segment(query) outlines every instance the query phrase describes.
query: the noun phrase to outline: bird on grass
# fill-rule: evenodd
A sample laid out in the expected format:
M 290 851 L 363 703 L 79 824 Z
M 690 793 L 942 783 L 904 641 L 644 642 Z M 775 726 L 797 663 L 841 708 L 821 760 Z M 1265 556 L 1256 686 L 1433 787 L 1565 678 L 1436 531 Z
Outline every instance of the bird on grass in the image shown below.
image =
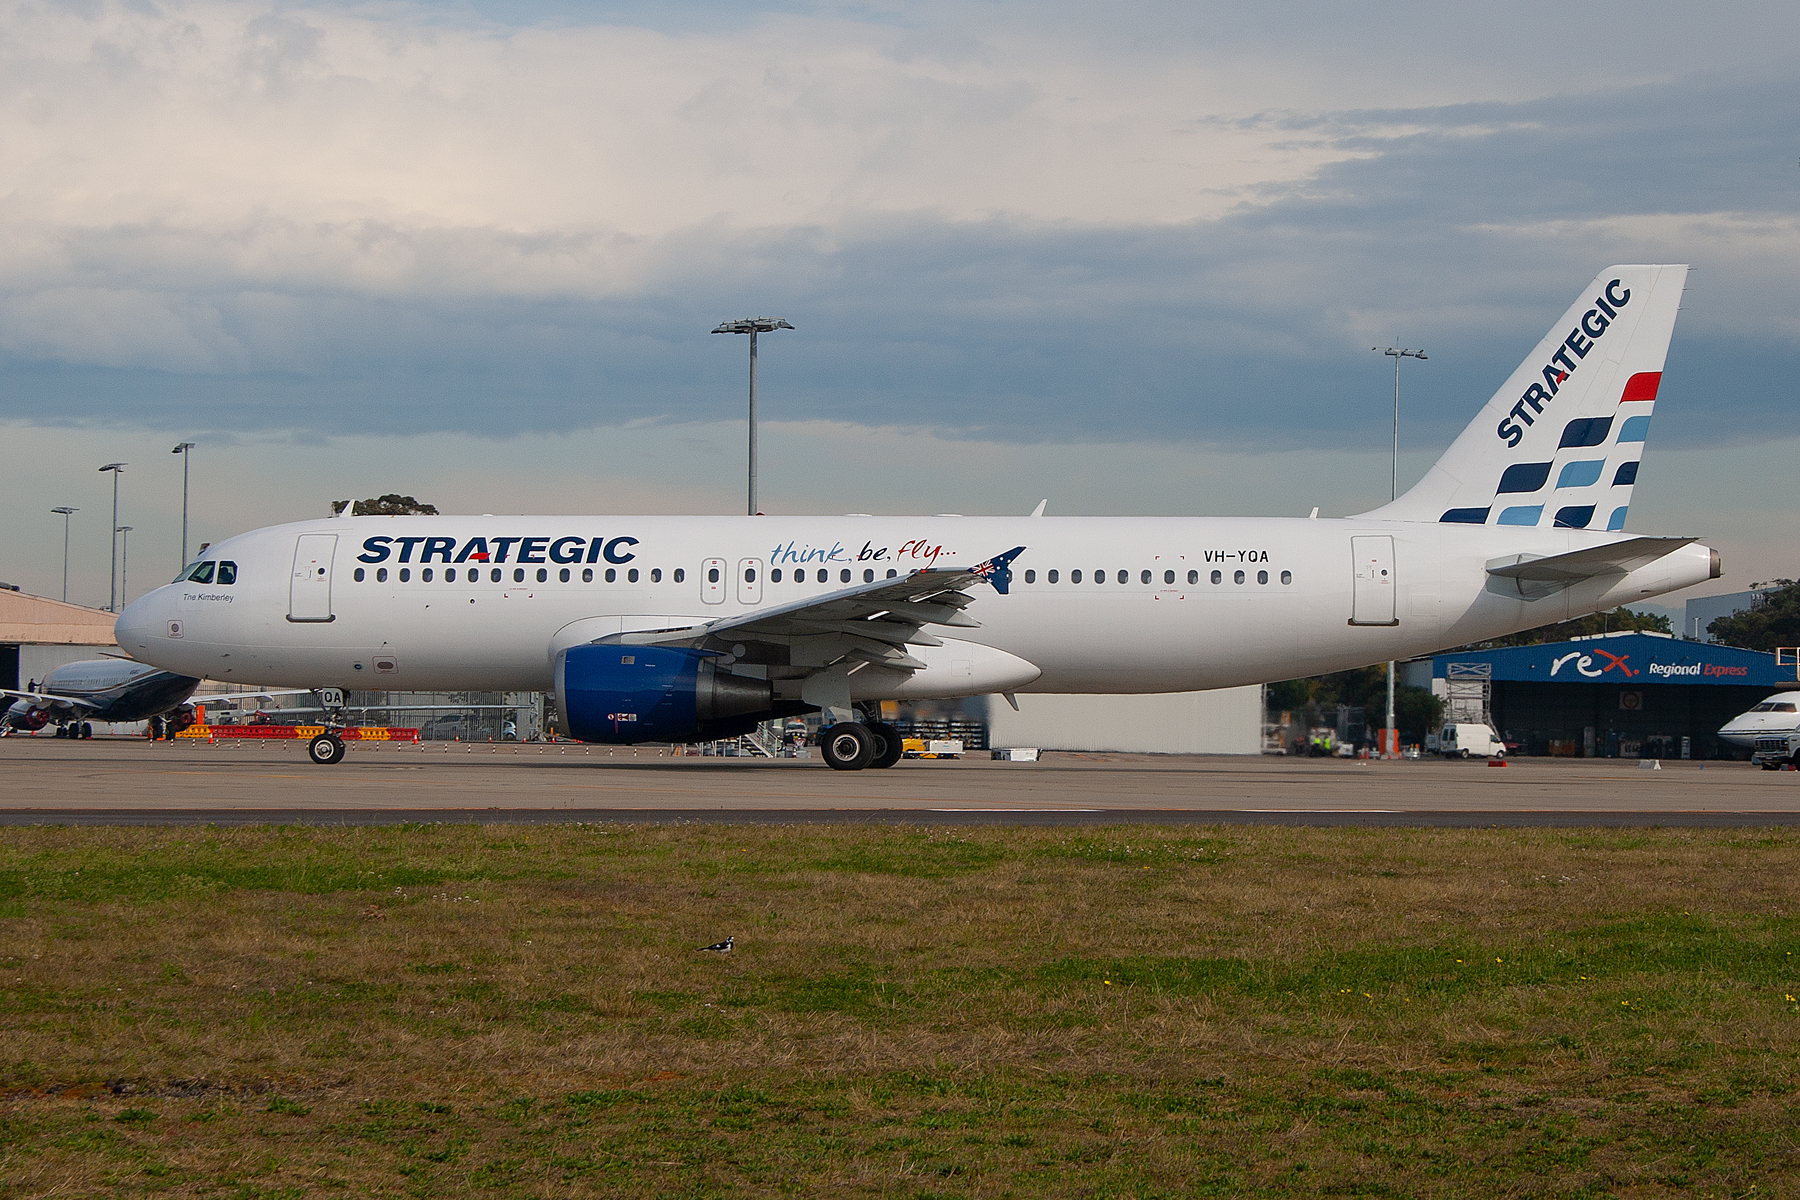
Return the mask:
M 724 941 L 712 944 L 701 948 L 702 952 L 715 952 L 723 954 L 730 953 L 734 946 L 735 934 L 727 937 Z

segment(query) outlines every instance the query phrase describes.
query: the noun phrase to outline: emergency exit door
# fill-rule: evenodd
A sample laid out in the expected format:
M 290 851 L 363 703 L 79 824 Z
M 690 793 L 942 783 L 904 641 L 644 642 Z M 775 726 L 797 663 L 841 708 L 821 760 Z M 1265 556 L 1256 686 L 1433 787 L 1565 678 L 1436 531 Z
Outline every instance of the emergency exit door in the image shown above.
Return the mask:
M 718 558 L 710 558 L 703 561 L 700 574 L 703 602 L 710 604 L 722 604 L 727 597 L 727 586 L 725 576 L 727 569 L 726 559 Z
M 1393 538 L 1389 536 L 1360 536 L 1351 538 L 1354 570 L 1353 612 L 1349 624 L 1356 625 L 1389 626 L 1397 625 L 1396 589 Z
M 332 562 L 338 537 L 334 534 L 303 534 L 298 537 L 290 584 L 290 608 L 288 619 L 293 622 L 329 622 L 333 620 L 331 593 Z

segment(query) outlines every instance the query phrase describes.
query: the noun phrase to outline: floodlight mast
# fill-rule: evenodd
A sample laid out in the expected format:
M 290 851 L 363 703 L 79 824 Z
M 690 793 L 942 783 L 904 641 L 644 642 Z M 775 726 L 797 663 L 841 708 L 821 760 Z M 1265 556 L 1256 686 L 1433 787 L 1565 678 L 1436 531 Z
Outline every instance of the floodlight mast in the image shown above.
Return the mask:
M 180 567 L 185 568 L 188 560 L 189 466 L 191 457 L 189 453 L 197 444 L 190 441 L 184 441 L 176 444 L 171 453 L 183 455 L 183 493 L 181 555 Z
M 1422 351 L 1393 346 L 1385 349 L 1371 347 L 1394 359 L 1394 407 L 1390 499 L 1397 499 L 1398 424 L 1400 395 L 1399 384 L 1399 369 L 1402 358 L 1411 357 L 1423 362 L 1428 356 Z M 1387 665 L 1387 684 L 1386 735 L 1397 752 L 1398 744 L 1395 720 L 1396 710 L 1396 683 L 1395 679 L 1396 663 L 1391 659 Z M 1384 745 L 1384 753 L 1389 749 Z
M 748 436 L 748 516 L 758 516 L 757 411 L 758 334 L 779 329 L 792 330 L 796 328 L 783 319 L 768 317 L 754 317 L 721 323 L 711 333 L 750 334 Z
M 68 572 L 70 540 L 69 536 L 70 520 L 72 514 L 80 510 L 76 507 L 62 506 L 51 509 L 52 513 L 65 516 L 65 543 L 63 560 L 62 601 L 67 604 L 68 598 Z
M 112 537 L 110 563 L 111 576 L 108 611 L 116 613 L 118 609 L 118 493 L 119 477 L 127 463 L 114 462 L 97 469 L 102 473 L 113 473 L 112 528 Z
M 128 535 L 134 528 L 130 526 L 118 526 L 116 532 L 122 535 L 121 543 L 122 547 L 120 577 L 122 598 L 127 598 L 128 588 Z

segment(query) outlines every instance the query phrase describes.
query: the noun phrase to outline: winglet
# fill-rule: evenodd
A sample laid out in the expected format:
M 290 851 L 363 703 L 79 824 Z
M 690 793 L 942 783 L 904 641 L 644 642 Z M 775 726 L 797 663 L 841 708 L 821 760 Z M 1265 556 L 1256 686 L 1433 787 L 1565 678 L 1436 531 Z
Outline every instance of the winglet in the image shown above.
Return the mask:
M 1003 595 L 1008 594 L 1012 577 L 1010 566 L 1013 560 L 1025 550 L 1025 546 L 1019 546 L 1003 554 L 994 557 L 969 569 L 970 573 L 985 579 L 994 586 L 997 592 Z
M 1047 497 L 1041 500 L 1030 515 L 1032 517 L 1042 517 L 1045 512 L 1047 504 Z

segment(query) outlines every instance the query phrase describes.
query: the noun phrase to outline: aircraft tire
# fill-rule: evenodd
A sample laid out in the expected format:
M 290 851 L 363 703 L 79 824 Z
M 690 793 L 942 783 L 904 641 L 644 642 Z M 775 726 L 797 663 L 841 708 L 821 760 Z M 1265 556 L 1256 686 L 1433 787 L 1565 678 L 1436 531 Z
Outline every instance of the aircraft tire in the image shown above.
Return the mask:
M 88 722 L 82 722 L 79 731 L 79 736 L 84 739 L 91 739 L 93 736 L 93 731 L 92 724 Z
M 885 723 L 871 723 L 868 728 L 878 744 L 869 764 L 871 768 L 885 769 L 891 767 L 902 759 L 904 747 L 904 742 L 899 732 L 893 725 Z
M 867 727 L 857 722 L 841 722 L 828 727 L 820 735 L 821 756 L 831 769 L 842 771 L 857 771 L 869 766 L 876 752 L 876 739 Z
M 346 749 L 342 740 L 331 734 L 321 734 L 312 739 L 308 747 L 309 758 L 315 763 L 321 765 L 330 765 L 338 763 L 345 757 Z

